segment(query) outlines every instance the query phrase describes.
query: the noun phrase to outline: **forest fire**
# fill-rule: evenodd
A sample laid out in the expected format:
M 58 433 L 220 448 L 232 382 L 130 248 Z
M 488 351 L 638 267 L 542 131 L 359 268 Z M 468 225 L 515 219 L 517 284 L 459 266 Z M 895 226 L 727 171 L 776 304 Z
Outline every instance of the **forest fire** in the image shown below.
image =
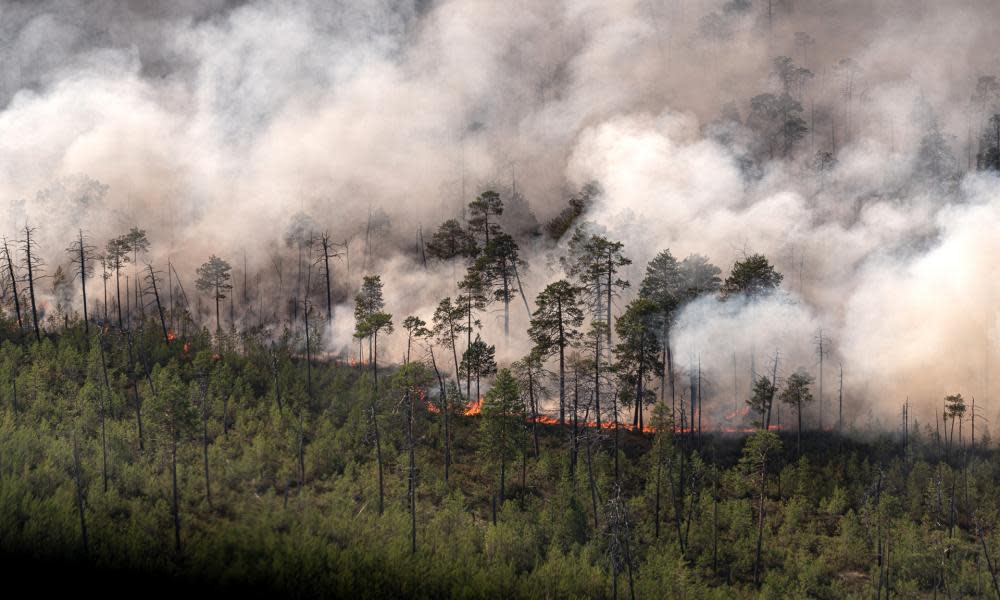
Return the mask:
M 464 411 L 465 416 L 472 416 L 480 414 L 482 409 L 483 399 L 481 395 L 478 400 L 470 403 L 466 406 L 465 413 Z
M 167 335 L 166 338 L 168 342 L 172 342 L 176 340 L 178 338 L 177 337 L 175 333 L 172 329 L 167 331 Z

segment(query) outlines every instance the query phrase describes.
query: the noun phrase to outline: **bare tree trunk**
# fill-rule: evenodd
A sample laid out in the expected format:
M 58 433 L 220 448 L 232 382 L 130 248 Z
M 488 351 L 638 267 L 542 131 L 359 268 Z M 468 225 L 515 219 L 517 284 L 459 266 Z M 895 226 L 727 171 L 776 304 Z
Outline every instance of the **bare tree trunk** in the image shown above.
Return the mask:
M 13 299 L 15 308 L 15 312 L 19 331 L 23 330 L 23 324 L 21 312 L 20 301 L 15 273 L 12 260 L 6 239 L 4 239 L 4 250 L 7 263 L 9 278 L 11 282 Z
M 217 333 L 221 332 L 220 303 L 220 290 L 219 285 L 217 280 L 215 287 L 215 302 L 217 321 Z
M 983 535 L 982 528 L 977 525 L 977 531 L 979 539 L 983 548 L 984 554 L 994 590 L 998 598 L 1000 598 L 1000 584 L 997 579 L 996 572 L 990 556 L 988 548 Z
M 561 303 L 561 300 L 557 298 L 557 312 L 559 335 L 558 341 L 559 349 L 559 399 L 560 425 L 565 425 L 565 345 L 566 341 L 565 336 Z
M 538 418 L 538 413 L 537 406 L 534 394 L 534 384 L 532 367 L 531 367 L 530 360 L 529 358 L 527 366 L 529 402 L 530 403 L 532 412 L 532 431 L 535 454 L 536 458 L 540 456 L 539 441 L 537 428 Z
M 114 267 L 115 272 L 116 298 L 116 305 L 119 329 L 124 329 L 124 323 L 122 313 L 120 287 L 120 273 L 121 263 L 119 258 L 116 257 Z
M 86 283 L 86 263 L 85 248 L 81 230 L 79 230 L 78 246 L 80 266 L 80 273 L 83 309 L 83 317 L 85 328 L 85 334 L 89 335 L 89 321 L 87 304 Z
M 154 292 L 154 296 L 163 333 L 165 344 L 169 345 L 170 340 L 163 309 L 160 299 L 156 282 L 156 277 L 151 265 L 147 265 L 149 272 L 150 281 Z
M 33 263 L 31 251 L 31 228 L 25 226 L 25 245 L 26 261 L 28 276 L 29 293 L 33 325 L 36 341 L 40 341 L 40 331 L 38 323 L 35 294 L 34 283 Z

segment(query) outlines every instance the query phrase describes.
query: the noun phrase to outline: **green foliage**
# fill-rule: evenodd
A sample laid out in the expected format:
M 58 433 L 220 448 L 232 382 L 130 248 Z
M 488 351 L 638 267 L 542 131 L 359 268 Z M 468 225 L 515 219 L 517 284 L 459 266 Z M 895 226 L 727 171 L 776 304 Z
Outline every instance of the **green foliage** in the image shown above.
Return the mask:
M 755 298 L 769 293 L 778 287 L 783 279 L 783 275 L 777 272 L 764 255 L 760 254 L 754 254 L 735 262 L 729 275 L 722 286 L 721 291 L 724 297 L 743 295 L 750 298 Z
M 444 481 L 444 427 L 435 372 L 415 352 L 406 366 L 384 368 L 376 391 L 372 370 L 318 361 L 313 365 L 315 394 L 306 395 L 302 360 L 290 339 L 248 340 L 241 350 L 212 351 L 201 335 L 190 337 L 191 348 L 165 347 L 155 335 L 136 334 L 131 362 L 125 337 L 118 334 L 53 336 L 40 342 L 0 343 L 0 550 L 40 559 L 71 558 L 93 565 L 181 576 L 196 581 L 236 583 L 287 595 L 450 597 L 608 597 L 615 564 L 620 597 L 628 593 L 630 567 L 636 597 L 738 598 L 777 597 L 859 598 L 877 595 L 880 545 L 893 597 L 988 596 L 990 581 L 978 532 L 996 561 L 997 513 L 992 503 L 1000 476 L 995 450 L 980 446 L 951 453 L 932 436 L 913 436 L 905 457 L 897 439 L 887 436 L 859 440 L 822 433 L 810 434 L 810 452 L 797 459 L 787 433 L 758 432 L 748 436 L 706 434 L 701 442 L 673 430 L 668 404 L 656 404 L 650 422 L 656 433 L 619 432 L 621 467 L 616 479 L 609 432 L 588 430 L 581 436 L 576 470 L 570 471 L 570 428 L 538 424 L 539 454 L 531 442 L 530 399 L 524 387 L 530 373 L 540 395 L 548 380 L 537 354 L 518 362 L 516 373 L 500 369 L 478 415 L 450 414 L 451 471 Z M 376 510 L 376 460 L 369 416 L 375 397 L 385 477 L 385 512 Z M 182 551 L 173 549 L 171 450 L 176 447 Z M 416 476 L 416 554 L 410 554 L 409 449 L 412 441 Z M 76 491 L 74 440 L 78 446 L 89 551 L 83 555 Z M 212 506 L 204 500 L 202 391 L 206 394 L 208 458 L 212 475 Z M 138 375 L 147 445 L 139 449 L 132 379 Z M 760 584 L 753 584 L 761 493 L 764 510 Z M 658 476 L 660 535 L 653 534 Z M 506 470 L 506 495 L 498 497 L 501 463 Z M 103 488 L 103 448 L 107 448 L 108 490 Z M 150 356 L 150 386 L 138 356 Z M 18 383 L 17 410 L 12 403 L 12 382 Z

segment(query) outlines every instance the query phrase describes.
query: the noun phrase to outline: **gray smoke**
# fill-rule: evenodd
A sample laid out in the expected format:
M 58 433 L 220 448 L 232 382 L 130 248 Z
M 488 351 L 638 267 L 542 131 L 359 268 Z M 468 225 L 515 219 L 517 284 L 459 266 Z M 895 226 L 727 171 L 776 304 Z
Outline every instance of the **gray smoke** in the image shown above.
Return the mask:
M 681 368 L 700 362 L 718 411 L 747 396 L 751 367 L 766 374 L 777 350 L 784 375 L 801 366 L 817 373 L 814 339 L 821 328 L 832 348 L 825 371 L 826 424 L 832 423 L 837 371 L 842 364 L 850 419 L 890 422 L 905 397 L 927 410 L 916 415 L 927 422 L 945 393 L 961 392 L 996 413 L 989 371 L 999 353 L 994 267 L 1000 189 L 994 176 L 973 173 L 980 127 L 991 106 L 970 100 L 980 75 L 1000 73 L 994 38 L 1000 7 L 994 1 L 868 0 L 748 2 L 654 0 L 521 2 L 148 1 L 26 2 L 0 1 L 0 207 L 4 235 L 34 224 L 50 271 L 67 261 L 63 250 L 80 227 L 98 244 L 136 224 L 148 230 L 153 244 L 149 260 L 161 266 L 169 257 L 186 278 L 213 252 L 269 280 L 296 267 L 297 256 L 283 238 L 299 212 L 349 246 L 351 263 L 337 262 L 339 306 L 330 341 L 332 349 L 351 347 L 351 296 L 365 268 L 383 274 L 390 312 L 429 317 L 438 298 L 455 290 L 453 265 L 422 266 L 414 249 L 418 227 L 427 235 L 485 186 L 516 187 L 541 222 L 559 212 L 572 192 L 590 180 L 600 180 L 606 193 L 585 217 L 625 242 L 635 285 L 647 260 L 668 246 L 676 256 L 704 253 L 724 270 L 748 252 L 765 252 L 785 276 L 781 294 L 751 305 L 703 299 L 684 311 L 675 341 Z M 765 160 L 745 124 L 751 96 L 782 90 L 771 60 L 783 54 L 815 75 L 794 90 L 810 130 L 788 156 Z M 529 299 L 559 274 L 557 244 L 525 241 L 529 270 L 522 274 Z M 525 307 L 513 303 L 512 342 L 504 343 L 495 311 L 486 318 L 486 337 L 507 361 L 524 351 Z M 936 130 L 952 158 L 936 162 L 956 174 L 929 177 L 922 140 Z M 817 152 L 829 151 L 837 163 L 824 171 L 812 167 Z M 399 358 L 400 346 L 388 346 L 386 359 Z

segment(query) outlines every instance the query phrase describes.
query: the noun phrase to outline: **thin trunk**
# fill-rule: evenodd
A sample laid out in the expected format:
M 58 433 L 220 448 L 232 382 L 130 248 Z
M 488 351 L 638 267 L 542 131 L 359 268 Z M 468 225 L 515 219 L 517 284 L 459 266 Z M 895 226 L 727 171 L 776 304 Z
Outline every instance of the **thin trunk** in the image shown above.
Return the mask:
M 471 348 L 472 338 L 471 340 L 472 326 L 472 304 L 471 287 L 470 292 L 466 294 L 467 331 L 467 346 L 466 353 L 468 353 Z M 471 369 L 466 372 L 466 386 L 467 398 L 471 399 Z M 456 365 L 456 377 L 458 377 L 458 368 Z
M 797 418 L 798 422 L 797 433 L 797 456 L 801 456 L 801 443 L 802 421 L 802 407 L 800 403 L 797 407 Z
M 17 287 L 17 280 L 16 278 L 12 260 L 6 238 L 4 241 L 4 250 L 8 269 L 8 273 L 12 288 L 12 293 L 14 304 L 16 317 L 19 331 L 23 330 L 23 323 L 22 319 L 19 295 Z
M 519 292 L 521 296 L 526 309 L 527 314 L 530 316 L 532 313 L 529 306 L 519 275 L 517 268 L 516 261 L 513 264 L 513 269 Z
M 449 318 L 450 341 L 453 357 L 455 370 L 456 386 L 460 393 L 461 386 L 459 379 L 459 362 L 457 356 L 457 348 L 454 322 Z
M 149 272 L 149 277 L 154 292 L 154 296 L 164 338 L 165 344 L 169 345 L 170 340 L 163 308 L 160 299 L 156 282 L 156 277 L 151 265 L 147 265 Z
M 615 478 L 616 483 L 620 481 L 619 446 L 619 425 L 617 401 L 617 390 L 612 396 L 614 427 L 614 442 L 613 446 L 614 456 Z
M 998 599 L 1000 599 L 1000 584 L 997 579 L 996 572 L 990 556 L 988 548 L 983 535 L 982 528 L 977 527 L 979 539 L 983 548 L 985 558 L 987 562 L 987 567 L 990 574 L 993 587 Z
M 606 320 L 607 326 L 606 335 L 607 347 L 612 348 L 612 298 L 613 292 L 612 288 L 613 266 L 611 253 L 609 249 L 606 289 Z
M 36 341 L 40 341 L 40 331 L 38 323 L 35 294 L 34 285 L 33 264 L 31 252 L 31 240 L 30 236 L 31 232 L 30 228 L 26 227 L 25 232 L 26 236 L 25 243 L 26 260 L 28 275 L 29 294 L 33 325 Z
M 504 304 L 504 332 L 505 340 L 509 340 L 509 331 L 510 311 L 509 307 L 510 303 L 510 289 L 509 276 L 506 269 L 506 259 L 502 259 L 502 266 L 503 278 L 502 278 L 504 294 L 503 300 Z
M 307 395 L 310 401 L 312 400 L 313 394 L 311 371 L 311 349 L 309 323 L 309 308 L 307 300 L 303 300 L 303 309 L 305 340 L 306 361 L 307 383 Z
M 116 257 L 114 265 L 116 285 L 116 305 L 119 329 L 124 329 L 124 323 L 122 313 L 120 287 L 120 279 L 121 259 Z
M 537 406 L 534 394 L 534 383 L 532 367 L 529 358 L 527 362 L 528 386 L 529 402 L 531 406 L 532 414 L 532 432 L 536 459 L 540 456 L 539 442 L 537 426 L 538 422 L 538 413 Z
M 327 317 L 328 323 L 332 323 L 332 319 L 333 315 L 332 310 L 332 291 L 331 274 L 329 260 L 330 256 L 329 251 L 329 241 L 327 238 L 323 238 L 324 259 L 327 308 Z
M 595 350 L 594 373 L 594 391 L 595 411 L 597 431 L 601 431 L 601 419 L 600 396 L 601 391 L 600 382 L 600 356 L 601 352 L 600 341 L 600 337 L 598 334 L 595 338 Z M 617 423 L 617 415 L 616 420 Z
M 80 266 L 80 273 L 83 308 L 83 317 L 85 328 L 85 334 L 89 335 L 89 321 L 87 304 L 86 283 L 86 259 L 84 243 L 81 230 L 79 230 L 78 246 Z
M 566 341 L 564 329 L 561 300 L 557 299 L 557 309 L 558 327 L 559 335 L 558 339 L 559 353 L 559 399 L 560 425 L 565 425 L 565 347 Z
M 506 458 L 502 453 L 500 464 L 499 494 L 499 499 L 500 505 L 502 508 L 505 498 L 505 489 L 506 467 Z
M 579 396 L 579 371 L 575 369 L 574 380 L 573 415 L 572 424 L 572 440 L 570 458 L 570 476 L 574 477 L 578 453 L 578 418 Z
M 676 393 L 675 386 L 675 381 L 673 368 L 672 353 L 670 338 L 670 324 L 668 319 L 665 329 L 665 345 L 666 363 L 667 375 L 670 387 L 671 401 L 671 417 L 674 418 L 675 402 Z
M 215 287 L 215 301 L 217 321 L 217 333 L 221 332 L 220 304 L 220 290 L 219 283 L 217 280 Z
M 838 431 L 842 432 L 843 428 L 843 368 L 841 364 L 840 368 L 839 383 L 838 406 Z
M 170 324 L 171 330 L 174 326 L 174 311 L 173 288 L 173 281 L 171 273 L 171 263 L 168 259 L 168 268 L 167 272 L 168 278 L 168 310 L 170 317 Z

